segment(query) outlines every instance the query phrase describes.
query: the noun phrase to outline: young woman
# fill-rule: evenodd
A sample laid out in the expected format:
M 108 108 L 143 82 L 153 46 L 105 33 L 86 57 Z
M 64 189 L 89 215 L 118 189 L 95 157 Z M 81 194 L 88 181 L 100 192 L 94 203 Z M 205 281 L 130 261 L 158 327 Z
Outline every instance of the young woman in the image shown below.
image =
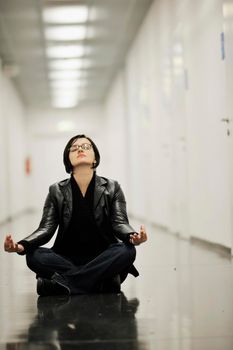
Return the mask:
M 28 267 L 37 274 L 37 291 L 39 295 L 79 294 L 102 292 L 119 292 L 121 283 L 126 279 L 128 272 L 138 277 L 138 272 L 133 265 L 136 255 L 135 245 L 139 245 L 147 240 L 146 228 L 142 225 L 138 233 L 129 225 L 124 195 L 117 181 L 98 176 L 95 171 L 100 162 L 100 155 L 97 147 L 91 139 L 84 135 L 76 135 L 69 140 L 64 150 L 63 159 L 66 171 L 71 174 L 70 178 L 54 184 L 49 188 L 49 193 L 45 202 L 42 219 L 37 230 L 27 237 L 16 243 L 11 236 L 7 235 L 4 244 L 5 252 L 15 252 L 21 255 L 25 254 Z M 51 239 L 58 227 L 58 231 L 53 248 L 40 247 Z

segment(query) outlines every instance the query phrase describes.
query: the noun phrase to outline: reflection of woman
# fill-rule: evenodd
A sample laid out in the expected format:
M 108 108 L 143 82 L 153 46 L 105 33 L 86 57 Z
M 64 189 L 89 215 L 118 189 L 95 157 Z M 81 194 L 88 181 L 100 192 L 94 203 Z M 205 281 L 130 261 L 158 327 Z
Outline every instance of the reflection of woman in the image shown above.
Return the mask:
M 96 169 L 100 161 L 99 151 L 93 141 L 84 135 L 76 135 L 70 139 L 64 150 L 63 159 L 66 171 L 72 174 L 70 178 L 50 186 L 49 193 L 45 202 L 42 220 L 37 230 L 27 237 L 16 244 L 10 234 L 6 237 L 4 247 L 7 252 L 16 252 L 22 255 L 26 254 L 27 266 L 37 274 L 37 292 L 41 295 L 66 294 L 80 294 L 94 292 L 119 292 L 120 286 L 129 272 L 136 277 L 138 273 L 133 264 L 135 259 L 136 251 L 134 246 L 147 240 L 147 235 L 143 224 L 138 233 L 129 225 L 124 195 L 118 183 L 112 180 L 96 175 Z M 55 243 L 51 249 L 39 247 L 49 241 L 56 231 L 57 227 L 59 227 Z
M 28 343 L 32 345 L 40 343 L 53 345 L 54 349 L 64 348 L 68 341 L 70 345 L 81 344 L 86 345 L 88 349 L 94 342 L 98 341 L 99 345 L 98 349 L 103 349 L 105 342 L 109 342 L 107 348 L 113 348 L 116 341 L 120 341 L 123 345 L 125 340 L 130 345 L 130 349 L 137 349 L 136 345 L 137 341 L 137 326 L 135 316 L 139 303 L 138 299 L 132 299 L 128 300 L 124 294 L 114 294 L 102 295 L 104 294 L 57 297 L 38 297 L 38 314 L 29 328 L 28 335 Z M 110 341 L 113 346 L 108 346 Z M 96 348 L 96 342 L 94 348 Z

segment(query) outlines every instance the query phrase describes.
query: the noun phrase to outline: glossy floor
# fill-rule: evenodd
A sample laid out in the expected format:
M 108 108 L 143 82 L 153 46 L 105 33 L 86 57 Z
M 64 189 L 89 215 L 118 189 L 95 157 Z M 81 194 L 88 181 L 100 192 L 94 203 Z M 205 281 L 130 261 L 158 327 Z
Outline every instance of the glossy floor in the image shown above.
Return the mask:
M 89 295 L 66 297 L 54 297 L 38 298 L 35 292 L 35 279 L 33 273 L 28 270 L 25 265 L 25 258 L 14 254 L 0 253 L 0 269 L 1 273 L 0 292 L 1 296 L 0 303 L 0 349 L 39 349 L 69 349 L 150 350 L 233 350 L 233 266 L 231 257 L 220 253 L 199 244 L 179 239 L 160 230 L 148 227 L 149 239 L 147 243 L 137 248 L 137 259 L 135 264 L 140 271 L 140 276 L 135 279 L 131 275 L 123 285 L 121 294 Z M 35 224 L 33 218 L 22 218 L 0 229 L 2 238 L 6 232 L 17 232 L 16 239 L 23 237 Z

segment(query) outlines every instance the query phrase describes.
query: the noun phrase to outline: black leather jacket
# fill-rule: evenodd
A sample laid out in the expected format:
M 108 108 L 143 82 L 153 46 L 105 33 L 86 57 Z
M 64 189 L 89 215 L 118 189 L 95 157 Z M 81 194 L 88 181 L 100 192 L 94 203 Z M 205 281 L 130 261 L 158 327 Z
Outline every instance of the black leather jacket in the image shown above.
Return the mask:
M 120 240 L 124 242 L 129 242 L 129 234 L 136 231 L 129 225 L 126 209 L 126 204 L 124 195 L 118 182 L 113 180 L 102 177 L 96 175 L 94 194 L 94 215 L 99 231 L 107 240 L 109 244 L 117 242 Z M 58 228 L 57 236 L 53 248 L 56 249 L 56 247 L 66 232 L 70 222 L 72 214 L 72 192 L 70 178 L 54 184 L 50 186 L 48 195 L 45 202 L 41 221 L 37 230 L 19 242 L 25 247 L 24 254 L 38 247 L 47 243 L 52 237 Z

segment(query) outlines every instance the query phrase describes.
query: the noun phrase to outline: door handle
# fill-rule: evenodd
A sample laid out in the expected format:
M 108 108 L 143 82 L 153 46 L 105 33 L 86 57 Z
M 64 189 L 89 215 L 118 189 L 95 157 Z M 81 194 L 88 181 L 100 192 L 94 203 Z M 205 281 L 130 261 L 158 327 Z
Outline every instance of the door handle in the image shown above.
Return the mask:
M 222 118 L 221 121 L 223 122 L 230 123 L 232 119 L 226 118 Z

